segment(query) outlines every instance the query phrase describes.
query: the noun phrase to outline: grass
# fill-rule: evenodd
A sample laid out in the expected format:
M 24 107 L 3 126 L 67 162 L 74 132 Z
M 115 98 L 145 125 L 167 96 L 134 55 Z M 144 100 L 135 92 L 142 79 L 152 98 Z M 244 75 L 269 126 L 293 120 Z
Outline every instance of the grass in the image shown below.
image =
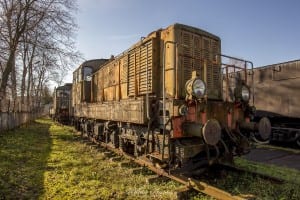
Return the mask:
M 255 147 L 258 148 L 265 148 L 277 150 L 287 151 L 292 153 L 299 154 L 300 154 L 300 149 L 298 148 L 293 148 L 284 146 L 274 145 L 266 144 L 268 145 L 264 144 L 256 144 Z M 282 145 L 284 144 L 279 144 Z M 285 143 L 284 145 L 286 145 Z
M 70 129 L 57 126 L 51 126 L 50 132 L 53 139 L 52 152 L 48 160 L 48 165 L 52 170 L 45 172 L 45 193 L 43 198 L 51 198 L 63 199 L 67 197 L 69 199 L 120 199 L 151 199 L 155 198 L 160 199 L 172 199 L 176 198 L 176 193 L 172 192 L 176 189 L 177 184 L 172 181 L 158 185 L 152 185 L 146 184 L 147 178 L 142 171 L 137 174 L 133 174 L 130 168 L 135 166 L 123 167 L 116 162 L 110 161 L 111 154 L 104 153 L 104 149 L 99 149 L 92 145 L 82 141 L 80 137 L 70 133 Z M 130 161 L 123 160 L 125 163 Z
M 285 180 L 284 184 L 275 183 L 258 177 L 254 177 L 250 174 L 245 174 L 241 175 L 236 173 L 228 173 L 219 175 L 223 178 L 216 179 L 210 183 L 233 194 L 241 196 L 251 196 L 255 199 L 269 199 L 292 200 L 296 200 L 300 199 L 300 172 L 297 170 L 271 165 L 264 164 L 248 161 L 242 158 L 235 158 L 235 163 L 238 167 L 275 177 Z
M 77 135 L 73 133 L 71 127 L 57 125 L 47 119 L 37 120 L 37 121 L 26 127 L 4 133 L 0 137 L 0 199 L 155 199 L 176 199 L 177 195 L 175 191 L 180 185 L 172 181 L 148 184 L 146 180 L 154 174 L 145 169 L 138 171 L 133 171 L 137 166 L 122 158 L 119 158 L 120 161 L 114 161 L 109 158 L 117 156 L 106 152 L 106 150 L 97 147 L 83 140 Z M 121 166 L 119 162 L 125 163 Z
M 138 166 L 117 155 L 111 153 L 81 138 L 71 127 L 58 125 L 47 119 L 40 119 L 31 124 L 12 131 L 7 132 L 0 135 L 0 199 L 176 199 L 177 195 L 175 191 L 182 186 L 173 181 L 151 183 L 147 183 L 148 178 L 152 177 L 154 174 L 146 169 L 134 170 Z M 238 166 L 281 178 L 293 183 L 286 183 L 282 185 L 273 184 L 264 180 L 247 175 L 240 176 L 236 174 L 229 173 L 217 179 L 213 179 L 210 183 L 225 190 L 238 195 L 243 194 L 254 194 L 257 199 L 299 199 L 300 185 L 299 171 L 285 168 L 266 165 L 256 163 L 237 158 L 236 162 Z M 198 200 L 211 198 L 201 194 L 191 193 L 188 198 Z M 204 182 L 209 181 L 204 178 Z
M 300 186 L 300 172 L 299 170 L 290 168 L 282 167 L 274 165 L 267 164 L 251 161 L 241 158 L 236 158 L 235 160 L 235 164 L 240 167 L 248 170 L 276 177 L 283 180 L 287 182 L 293 183 L 299 186 Z M 300 161 L 296 161 L 294 162 L 298 162 Z
M 15 130 L 0 134 L 0 199 L 36 199 L 45 192 L 43 186 L 44 178 L 44 173 L 47 166 L 47 161 L 51 151 L 52 139 L 50 138 L 49 131 L 50 123 L 41 123 L 37 121 L 26 127 L 25 126 Z

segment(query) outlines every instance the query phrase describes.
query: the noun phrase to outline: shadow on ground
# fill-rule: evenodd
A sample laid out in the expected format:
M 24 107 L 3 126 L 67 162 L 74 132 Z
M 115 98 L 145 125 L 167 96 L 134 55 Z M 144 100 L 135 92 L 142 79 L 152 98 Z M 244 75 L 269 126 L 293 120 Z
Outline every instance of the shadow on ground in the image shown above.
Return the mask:
M 0 135 L 0 199 L 36 199 L 44 193 L 44 173 L 47 168 L 47 161 L 51 151 L 52 141 L 49 134 L 50 121 L 44 120 L 38 120 L 28 125 L 24 126 L 12 131 L 5 132 Z

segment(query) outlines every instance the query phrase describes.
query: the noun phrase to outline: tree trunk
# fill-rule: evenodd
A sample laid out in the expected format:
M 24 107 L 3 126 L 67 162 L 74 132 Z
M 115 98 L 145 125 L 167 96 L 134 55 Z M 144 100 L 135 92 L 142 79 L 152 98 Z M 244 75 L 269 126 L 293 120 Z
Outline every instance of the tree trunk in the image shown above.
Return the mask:
M 12 105 L 12 110 L 13 112 L 17 110 L 16 106 L 18 105 L 17 92 L 17 84 L 16 75 L 17 77 L 16 72 L 16 68 L 15 63 L 13 63 L 11 73 L 11 89 Z
M 23 64 L 23 71 L 21 83 L 21 104 L 23 109 L 24 100 L 26 85 L 26 79 L 27 71 L 27 67 L 24 61 Z
M 27 95 L 27 99 L 26 106 L 27 104 L 27 109 L 28 111 L 31 107 L 31 98 L 30 98 L 32 94 L 31 95 L 31 90 L 32 86 L 30 85 L 34 84 L 32 82 L 32 75 L 33 77 L 32 68 L 32 63 L 29 63 L 28 68 L 27 86 L 27 92 L 26 90 Z
M 2 77 L 1 83 L 0 86 L 0 99 L 5 99 L 6 97 L 6 93 L 7 85 L 9 77 L 9 76 L 14 68 L 15 62 L 15 55 L 16 49 L 11 49 L 8 60 L 7 61 L 6 66 L 3 72 Z

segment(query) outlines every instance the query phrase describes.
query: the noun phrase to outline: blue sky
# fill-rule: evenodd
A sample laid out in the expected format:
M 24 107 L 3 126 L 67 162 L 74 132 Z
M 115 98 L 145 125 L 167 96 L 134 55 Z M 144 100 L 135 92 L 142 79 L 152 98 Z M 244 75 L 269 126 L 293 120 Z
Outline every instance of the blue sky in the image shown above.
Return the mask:
M 78 0 L 79 10 L 77 14 L 77 22 L 79 26 L 79 30 L 77 34 L 77 49 L 83 53 L 85 59 L 107 58 L 111 55 L 116 55 L 122 52 L 139 40 L 141 36 L 145 36 L 149 33 L 157 29 L 166 27 L 169 25 L 177 22 L 197 27 L 212 33 L 220 37 L 222 42 L 222 53 L 252 61 L 255 66 L 262 66 L 291 60 L 300 59 L 300 0 L 294 0 L 193 0 L 102 0 Z

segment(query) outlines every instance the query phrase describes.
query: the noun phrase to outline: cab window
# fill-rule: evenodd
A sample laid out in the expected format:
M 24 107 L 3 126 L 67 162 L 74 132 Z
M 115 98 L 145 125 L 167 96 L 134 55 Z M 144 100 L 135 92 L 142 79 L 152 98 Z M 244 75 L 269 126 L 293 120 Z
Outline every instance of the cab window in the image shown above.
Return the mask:
M 84 67 L 83 69 L 83 73 L 84 81 L 91 81 L 92 77 L 92 68 L 88 67 Z

